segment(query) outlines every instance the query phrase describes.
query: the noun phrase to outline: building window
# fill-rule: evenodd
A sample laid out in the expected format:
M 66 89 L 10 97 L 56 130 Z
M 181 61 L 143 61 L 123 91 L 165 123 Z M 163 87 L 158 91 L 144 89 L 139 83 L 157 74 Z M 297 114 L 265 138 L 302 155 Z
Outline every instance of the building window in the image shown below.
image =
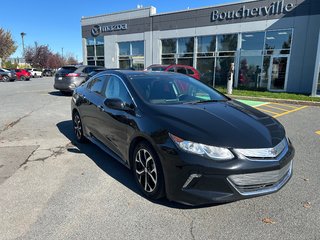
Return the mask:
M 265 40 L 265 32 L 249 32 L 245 33 L 242 33 L 241 38 L 241 47 L 239 63 L 238 85 L 242 87 L 251 88 L 266 88 L 268 82 L 262 81 L 261 76 L 262 71 L 263 51 Z
M 96 38 L 87 38 L 87 64 L 89 65 L 104 66 L 104 38 L 102 37 L 98 37 Z
M 290 53 L 292 37 L 292 30 L 279 30 L 275 31 L 268 31 L 266 32 L 265 49 L 268 55 L 269 54 L 288 54 Z
M 292 30 L 271 30 L 273 31 L 259 32 L 250 32 L 241 34 L 241 44 L 242 42 L 240 53 L 239 64 L 238 85 L 247 88 L 262 88 L 272 90 L 285 90 L 285 84 L 287 72 L 287 68 L 290 54 L 292 35 Z
M 202 36 L 197 38 L 198 49 L 197 56 L 197 68 L 201 75 L 201 81 L 210 86 L 219 86 L 226 87 L 228 78 L 230 73 L 231 64 L 235 62 L 235 57 L 238 45 L 238 34 L 225 34 L 227 35 L 207 36 Z
M 163 39 L 162 42 L 162 64 L 168 65 L 173 64 L 181 64 L 191 66 L 193 66 L 194 44 L 194 37 L 186 37 L 188 38 L 168 39 Z
M 119 67 L 122 69 L 127 69 L 132 68 L 136 70 L 143 70 L 144 68 L 144 41 L 138 41 L 134 42 L 122 42 L 118 43 L 119 51 Z

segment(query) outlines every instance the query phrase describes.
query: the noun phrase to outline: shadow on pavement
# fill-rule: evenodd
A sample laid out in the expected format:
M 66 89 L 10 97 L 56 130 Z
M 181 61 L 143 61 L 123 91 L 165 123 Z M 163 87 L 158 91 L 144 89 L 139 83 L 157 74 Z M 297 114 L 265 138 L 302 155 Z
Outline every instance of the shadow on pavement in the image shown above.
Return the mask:
M 63 94 L 59 91 L 52 91 L 47 93 L 50 95 L 55 96 L 69 97 L 73 95 L 71 93 L 69 94 Z
M 57 127 L 61 133 L 67 137 L 78 149 L 72 148 L 68 149 L 68 151 L 76 154 L 81 153 L 85 154 L 101 169 L 107 174 L 125 186 L 129 189 L 142 197 L 146 198 L 140 191 L 137 186 L 133 176 L 130 170 L 115 159 L 106 153 L 98 147 L 90 142 L 83 144 L 77 142 L 73 132 L 72 120 L 67 120 L 69 121 L 64 121 L 57 124 Z M 201 208 L 216 205 L 208 205 L 197 207 L 188 206 L 173 202 L 169 201 L 166 198 L 154 201 L 148 200 L 156 204 L 159 204 L 171 208 L 182 209 L 186 209 Z

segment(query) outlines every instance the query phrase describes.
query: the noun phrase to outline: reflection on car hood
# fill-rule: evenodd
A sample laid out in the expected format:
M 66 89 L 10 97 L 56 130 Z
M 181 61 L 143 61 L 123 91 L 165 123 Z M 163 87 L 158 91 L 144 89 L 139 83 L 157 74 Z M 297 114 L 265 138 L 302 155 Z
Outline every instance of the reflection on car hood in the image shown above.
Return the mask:
M 167 130 L 180 137 L 192 141 L 217 146 L 240 148 L 268 148 L 273 147 L 279 143 L 285 136 L 285 131 L 283 127 L 278 121 L 263 113 L 253 108 L 236 101 L 228 101 L 226 102 L 221 102 L 197 104 L 165 105 L 159 105 L 155 106 L 157 118 L 163 123 Z

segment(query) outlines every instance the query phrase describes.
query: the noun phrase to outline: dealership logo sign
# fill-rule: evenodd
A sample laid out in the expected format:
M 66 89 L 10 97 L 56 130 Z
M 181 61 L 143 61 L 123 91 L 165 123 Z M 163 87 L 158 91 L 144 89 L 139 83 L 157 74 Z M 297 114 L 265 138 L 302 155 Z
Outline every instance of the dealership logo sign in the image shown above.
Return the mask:
M 273 2 L 268 6 L 256 7 L 252 8 L 248 8 L 244 5 L 238 10 L 228 11 L 224 11 L 214 10 L 212 13 L 212 19 L 211 19 L 213 22 L 218 21 L 237 19 L 248 18 L 262 16 L 276 15 L 286 13 L 292 11 L 294 8 L 294 4 L 292 3 L 285 4 L 284 0 L 281 1 Z
M 102 33 L 106 32 L 110 32 L 117 31 L 126 30 L 128 29 L 128 25 L 126 24 L 117 24 L 115 25 L 110 25 L 106 26 L 96 25 L 91 29 L 91 33 L 93 36 L 97 36 L 101 34 Z

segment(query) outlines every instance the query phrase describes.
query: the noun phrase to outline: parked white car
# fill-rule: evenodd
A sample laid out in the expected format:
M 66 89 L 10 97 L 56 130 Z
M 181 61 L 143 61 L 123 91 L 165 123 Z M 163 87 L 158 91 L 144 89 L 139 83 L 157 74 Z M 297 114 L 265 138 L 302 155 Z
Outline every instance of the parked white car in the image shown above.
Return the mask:
M 35 78 L 36 77 L 42 77 L 42 71 L 38 69 L 33 68 L 29 69 L 26 69 L 29 73 L 30 71 L 31 77 Z

